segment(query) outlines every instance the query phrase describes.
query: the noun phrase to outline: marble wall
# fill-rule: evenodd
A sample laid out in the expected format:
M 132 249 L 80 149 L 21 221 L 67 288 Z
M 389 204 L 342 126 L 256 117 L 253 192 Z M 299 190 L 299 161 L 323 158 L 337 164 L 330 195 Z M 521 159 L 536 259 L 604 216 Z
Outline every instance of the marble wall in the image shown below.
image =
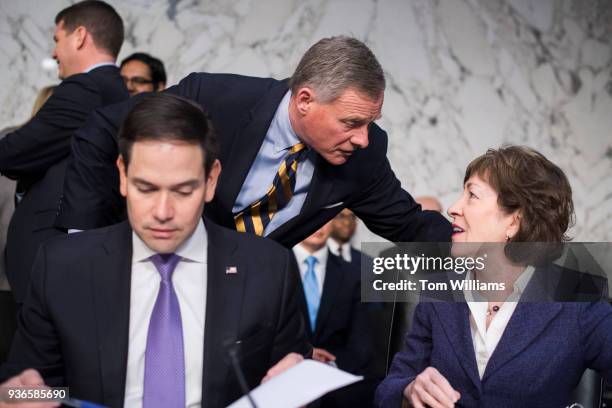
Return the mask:
M 572 233 L 578 241 L 612 241 L 612 3 L 605 0 L 215 0 L 132 0 L 111 2 L 124 18 L 128 33 L 120 58 L 136 50 L 147 51 L 165 60 L 171 84 L 192 71 L 228 72 L 281 78 L 289 76 L 302 53 L 320 37 L 347 33 L 368 42 L 384 67 L 389 82 L 380 124 L 390 133 L 389 158 L 404 187 L 414 194 L 438 195 L 446 208 L 459 196 L 465 165 L 475 156 L 504 143 L 525 144 L 540 150 L 565 170 L 573 186 L 577 218 Z M 0 1 L 0 66 L 4 74 L 0 77 L 0 128 L 27 119 L 37 88 L 57 81 L 55 70 L 45 71 L 40 62 L 52 52 L 53 16 L 70 2 L 65 0 Z M 357 241 L 376 239 L 361 228 Z

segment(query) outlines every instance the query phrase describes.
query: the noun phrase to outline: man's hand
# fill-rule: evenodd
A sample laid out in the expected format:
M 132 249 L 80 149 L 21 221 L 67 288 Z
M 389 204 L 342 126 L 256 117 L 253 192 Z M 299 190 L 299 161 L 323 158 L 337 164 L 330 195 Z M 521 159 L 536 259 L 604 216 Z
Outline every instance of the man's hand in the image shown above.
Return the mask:
M 17 376 L 11 378 L 4 383 L 0 385 L 0 408 L 45 408 L 60 407 L 60 402 L 8 402 L 3 398 L 7 397 L 5 388 L 14 387 L 46 387 L 45 383 L 40 375 L 36 370 L 30 369 L 27 369 Z
M 335 361 L 336 357 L 332 354 L 326 350 L 321 348 L 313 348 L 313 354 L 312 359 L 320 362 L 327 363 L 331 361 Z
M 460 393 L 452 388 L 450 384 L 445 377 L 440 374 L 438 370 L 432 367 L 428 367 L 415 378 L 403 391 L 404 396 L 413 407 L 418 408 L 424 408 L 428 406 L 432 408 L 452 408 L 456 402 L 460 399 Z
M 282 359 L 272 367 L 268 371 L 266 375 L 262 380 L 262 384 L 267 381 L 271 378 L 283 372 L 299 363 L 304 360 L 303 356 L 297 353 L 289 353 Z

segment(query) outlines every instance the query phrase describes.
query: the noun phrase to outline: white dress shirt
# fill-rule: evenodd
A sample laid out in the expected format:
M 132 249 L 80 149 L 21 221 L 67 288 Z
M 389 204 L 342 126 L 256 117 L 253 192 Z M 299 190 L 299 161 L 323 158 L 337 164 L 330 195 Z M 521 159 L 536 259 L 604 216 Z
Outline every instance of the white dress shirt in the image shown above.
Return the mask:
M 207 234 L 201 219 L 194 234 L 174 252 L 182 258 L 171 277 L 180 307 L 183 331 L 185 374 L 185 399 L 187 407 L 197 407 L 201 406 L 206 294 L 207 280 Z M 133 232 L 133 244 L 129 331 L 129 343 L 124 407 L 141 407 L 143 395 L 145 355 L 147 337 L 150 319 L 159 289 L 161 278 L 155 266 L 149 258 L 155 253 Z
M 334 239 L 330 238 L 326 241 L 330 251 L 333 255 L 342 257 L 345 261 L 350 263 L 352 259 L 351 250 L 351 246 L 350 242 L 345 243 L 341 244 Z
M 320 296 L 322 295 L 323 285 L 326 272 L 326 266 L 328 255 L 328 249 L 326 245 L 312 254 L 308 252 L 305 248 L 298 244 L 293 249 L 299 268 L 302 281 L 303 281 L 305 273 L 307 272 L 308 266 L 305 259 L 312 255 L 318 260 L 314 267 Z
M 470 329 L 480 378 L 482 379 L 489 360 L 500 340 L 511 317 L 516 309 L 517 303 L 530 280 L 535 270 L 532 266 L 528 266 L 525 270 L 516 280 L 513 286 L 513 292 L 500 307 L 499 311 L 495 312 L 488 328 L 486 326 L 488 303 L 487 301 L 473 301 L 478 296 L 471 291 L 465 290 L 464 294 L 470 310 Z M 465 279 L 474 279 L 471 271 L 468 271 Z

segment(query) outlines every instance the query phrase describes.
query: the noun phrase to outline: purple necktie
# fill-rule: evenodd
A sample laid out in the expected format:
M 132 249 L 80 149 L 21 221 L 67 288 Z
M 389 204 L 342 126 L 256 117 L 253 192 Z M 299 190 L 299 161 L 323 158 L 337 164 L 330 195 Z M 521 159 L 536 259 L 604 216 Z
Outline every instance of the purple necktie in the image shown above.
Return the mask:
M 179 304 L 171 279 L 173 271 L 181 258 L 174 254 L 156 254 L 150 258 L 156 267 L 161 276 L 160 286 L 149 324 L 145 356 L 143 403 L 143 408 L 185 408 L 185 373 L 182 324 Z

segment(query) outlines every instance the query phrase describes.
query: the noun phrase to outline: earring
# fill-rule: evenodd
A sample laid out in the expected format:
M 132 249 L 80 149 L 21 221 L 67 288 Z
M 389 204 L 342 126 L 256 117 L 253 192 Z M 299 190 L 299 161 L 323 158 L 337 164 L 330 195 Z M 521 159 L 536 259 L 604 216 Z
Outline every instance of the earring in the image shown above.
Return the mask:
M 511 238 L 507 232 L 505 239 L 507 240 L 505 241 L 509 241 Z

